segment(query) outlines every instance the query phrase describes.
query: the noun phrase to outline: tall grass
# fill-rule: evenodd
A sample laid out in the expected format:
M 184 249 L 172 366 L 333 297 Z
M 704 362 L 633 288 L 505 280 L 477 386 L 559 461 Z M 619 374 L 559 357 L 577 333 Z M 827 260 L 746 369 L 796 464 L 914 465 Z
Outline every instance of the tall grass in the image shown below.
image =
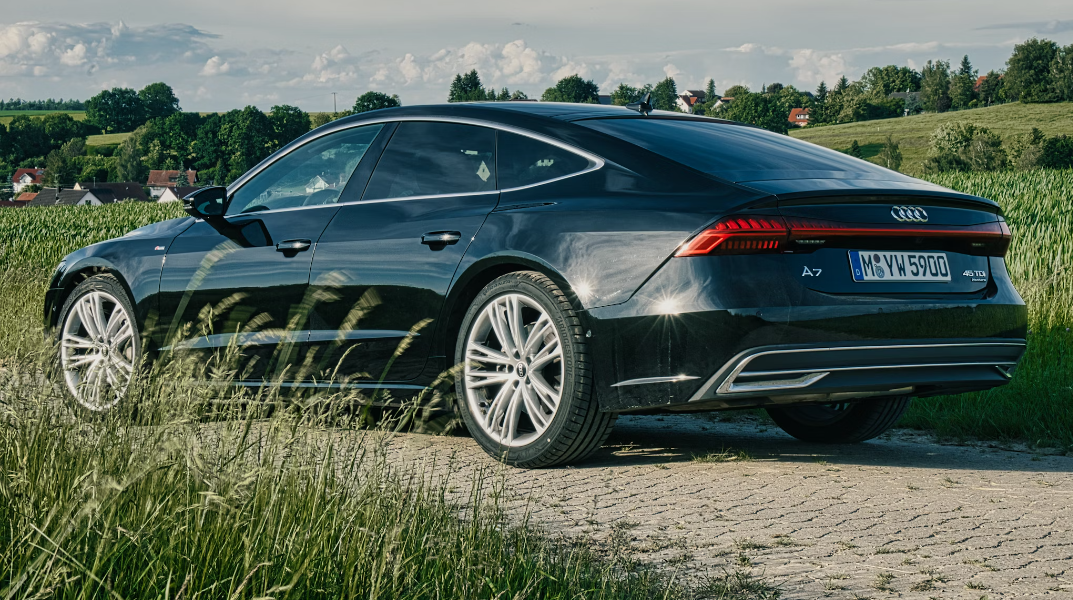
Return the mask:
M 1034 172 L 952 173 L 928 177 L 935 183 L 995 200 L 1001 205 L 1014 237 L 1006 261 L 1011 278 L 1028 305 L 1030 331 L 1027 351 L 1009 385 L 988 391 L 949 397 L 917 400 L 900 424 L 906 426 L 934 430 L 940 434 L 965 438 L 1014 439 L 1042 445 L 1073 449 L 1073 332 L 1073 212 L 1073 170 L 1055 170 Z
M 127 408 L 87 421 L 76 418 L 46 381 L 50 366 L 38 354 L 11 357 L 0 381 L 0 597 L 7 598 L 579 598 L 678 598 L 686 594 L 648 570 L 638 569 L 627 555 L 607 554 L 584 540 L 545 537 L 517 516 L 508 521 L 488 472 L 474 474 L 468 497 L 452 497 L 443 468 L 422 472 L 392 467 L 385 454 L 392 434 L 412 422 L 417 410 L 399 410 L 374 429 L 355 431 L 353 425 L 364 417 L 367 400 L 354 392 L 317 392 L 301 397 L 280 398 L 278 385 L 251 392 L 218 385 L 217 372 L 199 372 L 199 363 L 177 357 L 135 381 Z

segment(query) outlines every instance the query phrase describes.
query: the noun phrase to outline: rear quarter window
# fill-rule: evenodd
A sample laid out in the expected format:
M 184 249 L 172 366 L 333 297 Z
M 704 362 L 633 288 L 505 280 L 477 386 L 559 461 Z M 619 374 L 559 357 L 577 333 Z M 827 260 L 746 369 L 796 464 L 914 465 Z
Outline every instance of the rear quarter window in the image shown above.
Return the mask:
M 694 169 L 732 181 L 752 181 L 776 179 L 864 177 L 902 180 L 905 176 L 866 161 L 787 136 L 752 127 L 733 124 L 698 120 L 643 118 L 593 119 L 574 122 L 641 147 Z
M 514 133 L 499 131 L 498 136 L 498 169 L 500 190 L 527 186 L 571 175 L 583 171 L 591 165 L 589 159 L 555 145 Z

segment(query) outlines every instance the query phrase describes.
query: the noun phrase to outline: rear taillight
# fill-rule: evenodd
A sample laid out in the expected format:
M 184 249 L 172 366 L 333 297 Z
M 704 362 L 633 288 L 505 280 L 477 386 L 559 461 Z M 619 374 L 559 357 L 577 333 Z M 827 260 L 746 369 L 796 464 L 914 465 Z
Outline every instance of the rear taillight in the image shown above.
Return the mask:
M 1011 234 L 1005 220 L 969 226 L 931 226 L 927 225 L 887 226 L 851 224 L 822 220 L 765 216 L 734 216 L 722 219 L 684 244 L 675 255 L 680 256 L 775 253 L 802 248 L 812 249 L 822 245 L 836 243 L 859 245 L 869 240 L 888 242 L 899 239 L 906 239 L 929 245 L 942 244 L 956 246 L 958 251 L 974 255 L 1005 256 L 1011 240 Z
M 675 256 L 686 256 L 765 253 L 779 252 L 786 242 L 789 232 L 783 217 L 759 216 L 738 216 L 724 218 L 683 245 Z

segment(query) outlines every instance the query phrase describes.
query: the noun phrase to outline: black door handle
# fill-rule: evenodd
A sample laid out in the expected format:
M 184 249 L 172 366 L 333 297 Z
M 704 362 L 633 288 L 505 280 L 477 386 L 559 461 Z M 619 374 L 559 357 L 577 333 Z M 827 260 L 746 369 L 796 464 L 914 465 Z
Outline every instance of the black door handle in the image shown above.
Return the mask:
M 295 240 L 288 240 L 280 242 L 276 245 L 277 251 L 287 253 L 304 251 L 310 248 L 311 244 L 310 240 L 299 239 Z
M 437 232 L 431 232 L 423 234 L 421 239 L 421 243 L 432 247 L 451 245 L 456 244 L 461 238 L 461 233 L 457 231 L 439 231 Z

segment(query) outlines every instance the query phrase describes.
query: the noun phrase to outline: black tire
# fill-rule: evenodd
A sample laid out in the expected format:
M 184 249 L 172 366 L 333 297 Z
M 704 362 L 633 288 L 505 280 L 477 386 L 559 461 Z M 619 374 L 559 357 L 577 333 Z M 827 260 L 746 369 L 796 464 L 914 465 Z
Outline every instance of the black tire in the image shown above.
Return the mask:
M 103 292 L 115 300 L 126 313 L 131 330 L 130 342 L 132 374 L 136 373 L 142 357 L 141 331 L 136 319 L 132 302 L 123 285 L 111 274 L 99 274 L 88 278 L 77 285 L 65 300 L 61 310 L 55 335 L 57 345 L 56 364 L 56 372 L 66 400 L 77 412 L 86 417 L 99 416 L 110 412 L 121 406 L 129 390 L 129 382 L 123 389 L 123 393 L 119 395 L 119 400 L 107 408 L 95 409 L 80 401 L 69 385 L 61 354 L 64 332 L 76 303 L 84 297 L 93 292 Z
M 525 271 L 502 275 L 486 286 L 473 301 L 462 321 L 455 350 L 456 364 L 461 364 L 465 359 L 468 336 L 479 315 L 492 301 L 509 294 L 521 294 L 537 302 L 544 310 L 558 333 L 562 354 L 563 378 L 561 382 L 559 403 L 544 433 L 525 445 L 505 447 L 478 424 L 470 406 L 462 368 L 456 376 L 457 407 L 472 437 L 492 456 L 510 465 L 525 468 L 548 467 L 578 461 L 600 448 L 610 433 L 617 418 L 617 413 L 601 412 L 592 392 L 591 364 L 581 322 L 566 296 L 551 279 L 539 272 Z
M 770 407 L 765 410 L 782 430 L 799 440 L 816 443 L 855 443 L 872 439 L 894 426 L 911 403 L 911 397 L 907 396 L 869 399 L 847 404 L 835 404 Z

